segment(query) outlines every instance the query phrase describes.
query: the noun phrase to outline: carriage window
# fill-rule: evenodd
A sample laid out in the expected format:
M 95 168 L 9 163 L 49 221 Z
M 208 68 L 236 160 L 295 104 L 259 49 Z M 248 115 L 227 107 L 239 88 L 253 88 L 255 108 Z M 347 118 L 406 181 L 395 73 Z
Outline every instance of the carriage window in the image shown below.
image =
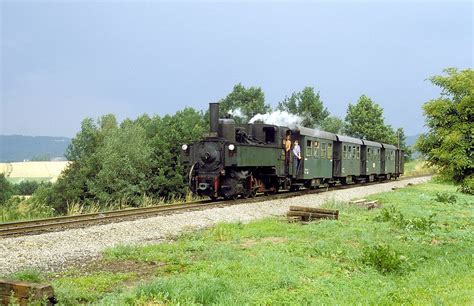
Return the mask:
M 326 158 L 327 154 L 327 144 L 325 143 L 321 143 L 321 158 Z
M 343 147 L 343 159 L 347 159 L 347 147 L 345 144 Z
M 375 160 L 380 159 L 380 149 L 377 149 L 377 153 L 375 159 Z
M 357 149 L 356 154 L 356 159 L 359 160 L 360 158 L 360 148 L 358 145 L 357 147 L 356 151 Z
M 356 146 L 352 146 L 352 159 L 357 159 L 356 154 Z
M 306 156 L 309 157 L 312 155 L 312 142 L 311 140 L 307 140 L 306 145 Z
M 313 144 L 313 153 L 315 158 L 319 158 L 319 143 L 318 141 L 314 141 Z
M 327 155 L 328 159 L 332 159 L 332 153 L 333 155 L 332 148 L 332 143 L 329 143 L 327 149 Z

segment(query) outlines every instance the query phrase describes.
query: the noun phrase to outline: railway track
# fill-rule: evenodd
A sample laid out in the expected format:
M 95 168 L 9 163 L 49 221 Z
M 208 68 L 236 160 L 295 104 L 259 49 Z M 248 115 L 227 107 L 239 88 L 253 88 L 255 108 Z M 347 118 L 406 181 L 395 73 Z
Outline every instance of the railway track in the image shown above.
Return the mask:
M 224 201 L 225 200 L 217 201 L 203 200 L 194 202 L 156 206 L 141 208 L 136 208 L 78 215 L 70 216 L 64 216 L 42 219 L 11 222 L 0 224 L 0 237 L 28 235 L 33 234 L 37 234 L 51 231 L 82 227 L 93 225 L 130 220 L 158 215 L 172 214 L 186 211 L 206 209 L 217 207 L 221 207 L 278 199 L 288 198 L 308 194 L 321 193 L 334 190 L 338 190 L 377 184 L 382 184 L 392 182 L 393 181 L 379 181 L 367 183 L 344 185 L 315 189 L 305 189 L 300 191 L 292 192 L 287 191 L 267 196 L 259 195 L 254 198 L 241 199 Z M 413 177 L 399 179 L 402 180 L 409 179 Z

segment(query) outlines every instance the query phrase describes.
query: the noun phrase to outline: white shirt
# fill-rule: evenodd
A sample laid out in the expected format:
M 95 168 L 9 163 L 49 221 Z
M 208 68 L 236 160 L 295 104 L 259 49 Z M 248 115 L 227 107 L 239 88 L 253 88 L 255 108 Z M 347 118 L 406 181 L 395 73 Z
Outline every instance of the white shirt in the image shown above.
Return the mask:
M 299 157 L 301 152 L 300 147 L 298 144 L 296 145 L 295 145 L 293 149 L 293 154 L 296 156 L 294 157 Z

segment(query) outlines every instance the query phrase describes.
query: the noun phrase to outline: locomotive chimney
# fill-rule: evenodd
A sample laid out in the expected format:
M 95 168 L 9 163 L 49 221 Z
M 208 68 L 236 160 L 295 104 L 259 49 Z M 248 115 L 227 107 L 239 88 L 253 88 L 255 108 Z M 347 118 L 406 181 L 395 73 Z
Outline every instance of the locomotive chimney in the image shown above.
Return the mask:
M 210 130 L 211 134 L 213 134 L 217 136 L 218 131 L 219 119 L 219 103 L 209 103 L 209 107 L 210 125 Z

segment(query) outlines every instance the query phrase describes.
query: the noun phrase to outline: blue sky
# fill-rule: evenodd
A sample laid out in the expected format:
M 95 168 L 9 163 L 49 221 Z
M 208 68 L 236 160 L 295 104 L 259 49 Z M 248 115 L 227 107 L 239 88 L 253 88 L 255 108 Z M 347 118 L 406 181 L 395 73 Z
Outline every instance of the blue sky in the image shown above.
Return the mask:
M 344 117 L 349 102 L 354 103 L 360 95 L 366 94 L 384 108 L 386 121 L 396 127 L 404 127 L 408 136 L 422 132 L 424 121 L 420 105 L 439 94 L 439 90 L 425 80 L 430 76 L 441 73 L 444 67 L 470 68 L 473 63 L 473 5 L 469 2 L 258 2 L 132 2 L 102 1 L 47 2 L 43 1 L 1 1 L 1 83 L 0 134 L 72 136 L 79 131 L 81 119 L 114 112 L 119 119 L 132 118 L 144 113 L 164 115 L 189 106 L 204 110 L 210 102 L 217 101 L 231 91 L 234 84 L 262 87 L 270 104 L 274 106 L 286 96 L 307 86 L 315 86 L 332 115 Z

